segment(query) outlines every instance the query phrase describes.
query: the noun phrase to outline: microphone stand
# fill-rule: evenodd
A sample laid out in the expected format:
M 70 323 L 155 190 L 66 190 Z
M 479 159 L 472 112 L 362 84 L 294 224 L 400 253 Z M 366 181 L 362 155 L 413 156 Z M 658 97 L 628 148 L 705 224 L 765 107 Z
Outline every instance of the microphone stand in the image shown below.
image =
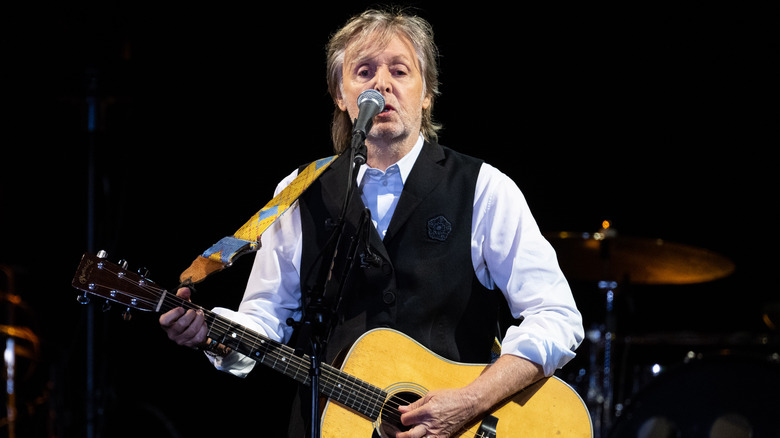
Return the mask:
M 325 355 L 326 344 L 338 314 L 338 309 L 346 276 L 354 264 L 355 254 L 359 246 L 360 232 L 354 237 L 348 252 L 338 289 L 335 293 L 327 293 L 332 287 L 333 269 L 336 265 L 338 250 L 341 245 L 346 222 L 345 218 L 355 186 L 360 166 L 366 162 L 367 150 L 365 144 L 365 138 L 372 125 L 370 120 L 364 132 L 360 130 L 353 130 L 352 146 L 349 151 L 350 157 L 350 171 L 348 175 L 346 195 L 338 221 L 323 251 L 328 257 L 323 257 L 318 279 L 304 308 L 304 316 L 299 326 L 302 339 L 309 339 L 311 351 L 310 358 L 311 414 L 310 437 L 320 438 L 319 421 L 320 423 L 319 401 L 321 369 L 322 359 Z M 361 229 L 365 220 L 365 212 L 361 218 Z

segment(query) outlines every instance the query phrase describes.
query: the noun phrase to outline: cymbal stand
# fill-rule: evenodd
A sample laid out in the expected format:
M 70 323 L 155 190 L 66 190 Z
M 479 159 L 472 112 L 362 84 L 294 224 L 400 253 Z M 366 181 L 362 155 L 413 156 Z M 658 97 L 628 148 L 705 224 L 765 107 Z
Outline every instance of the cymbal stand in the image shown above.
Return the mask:
M 612 365 L 613 361 L 613 343 L 615 336 L 615 325 L 614 301 L 617 282 L 613 281 L 600 281 L 598 285 L 599 291 L 603 293 L 605 304 L 605 315 L 603 324 L 594 325 L 587 333 L 587 338 L 590 343 L 589 359 L 590 373 L 587 392 L 587 403 L 590 411 L 594 429 L 594 438 L 605 438 L 612 425 L 612 413 L 614 391 L 613 386 L 614 378 Z
M 7 336 L 3 353 L 3 370 L 2 374 L 5 378 L 6 412 L 7 425 L 8 429 L 8 438 L 15 438 L 16 435 L 15 430 L 17 409 L 16 402 L 15 377 L 16 361 L 16 348 L 13 329 L 15 324 L 14 317 L 14 308 L 15 304 L 18 300 L 14 292 L 14 281 L 12 269 L 0 265 L 0 270 L 6 278 L 7 288 L 0 284 L 0 303 L 7 307 L 6 312 L 7 319 L 6 324 L 0 324 L 0 328 L 3 333 L 7 332 Z

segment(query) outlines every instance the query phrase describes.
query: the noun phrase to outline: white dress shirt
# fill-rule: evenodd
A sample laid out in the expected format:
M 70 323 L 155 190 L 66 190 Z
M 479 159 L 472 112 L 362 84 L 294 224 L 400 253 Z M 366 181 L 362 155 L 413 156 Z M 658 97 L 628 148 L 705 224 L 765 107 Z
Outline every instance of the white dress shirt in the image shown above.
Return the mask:
M 513 354 L 542 365 L 545 375 L 549 376 L 575 356 L 573 351 L 582 341 L 584 334 L 581 315 L 577 309 L 569 285 L 559 267 L 554 249 L 542 235 L 519 188 L 510 178 L 485 162 L 479 172 L 475 192 L 472 227 L 471 253 L 474 270 L 479 281 L 488 289 L 500 289 L 505 295 L 514 318 L 524 318 L 520 326 L 511 326 L 503 337 L 502 354 Z M 288 318 L 301 319 L 300 269 L 302 245 L 300 212 L 295 204 L 262 235 L 262 246 L 257 253 L 244 296 L 236 312 L 222 307 L 213 311 L 280 342 L 288 342 L 293 329 L 286 324 Z M 413 150 L 384 172 L 364 165 L 359 170 L 357 183 L 361 186 L 363 202 L 371 210 L 373 222 L 380 235 L 384 236 L 406 180 L 422 148 L 423 140 L 421 135 Z M 223 357 L 208 356 L 218 369 L 245 377 L 256 361 L 236 353 Z M 297 169 L 277 185 L 277 194 L 297 176 Z

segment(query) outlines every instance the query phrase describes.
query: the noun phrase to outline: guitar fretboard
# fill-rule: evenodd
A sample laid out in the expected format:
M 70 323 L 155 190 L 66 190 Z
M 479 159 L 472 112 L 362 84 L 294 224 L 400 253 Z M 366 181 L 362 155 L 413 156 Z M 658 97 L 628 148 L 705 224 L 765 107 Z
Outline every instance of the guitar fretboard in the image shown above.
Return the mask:
M 229 348 L 254 359 L 258 362 L 289 377 L 302 384 L 309 386 L 311 382 L 311 358 L 306 354 L 297 355 L 294 349 L 238 324 L 223 316 L 200 307 L 167 292 L 161 307 L 161 313 L 179 307 L 203 311 L 209 330 L 208 336 Z M 330 365 L 323 363 L 320 369 L 320 393 L 341 404 L 375 421 L 379 416 L 387 395 L 386 391 L 343 372 Z

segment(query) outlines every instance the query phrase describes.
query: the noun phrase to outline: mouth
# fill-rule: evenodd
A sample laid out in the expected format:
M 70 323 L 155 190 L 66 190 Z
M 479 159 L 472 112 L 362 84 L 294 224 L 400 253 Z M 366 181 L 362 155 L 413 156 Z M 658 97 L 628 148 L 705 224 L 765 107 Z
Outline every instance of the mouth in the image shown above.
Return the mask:
M 385 105 L 385 106 L 382 111 L 377 115 L 380 116 L 387 116 L 390 112 L 395 111 L 395 108 L 391 105 Z

